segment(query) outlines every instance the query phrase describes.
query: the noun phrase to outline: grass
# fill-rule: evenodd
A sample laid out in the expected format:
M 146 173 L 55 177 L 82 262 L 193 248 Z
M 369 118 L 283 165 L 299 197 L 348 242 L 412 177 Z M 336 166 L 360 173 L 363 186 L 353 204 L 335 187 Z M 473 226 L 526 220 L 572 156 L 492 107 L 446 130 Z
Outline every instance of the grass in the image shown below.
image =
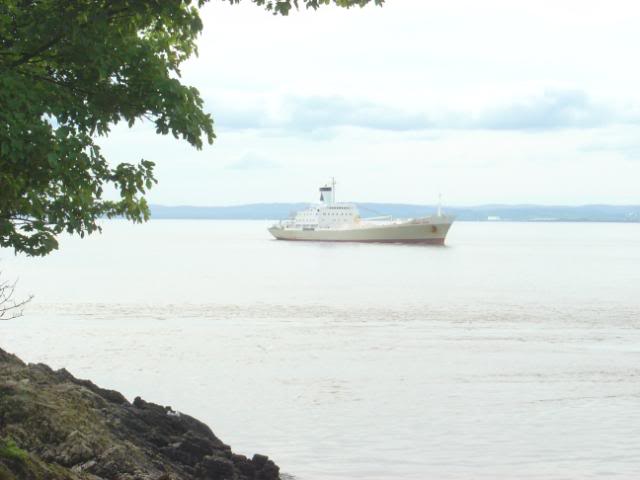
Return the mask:
M 7 438 L 5 439 L 0 439 L 0 457 L 1 459 L 17 461 L 22 462 L 26 461 L 28 457 L 28 453 L 18 447 L 12 439 Z

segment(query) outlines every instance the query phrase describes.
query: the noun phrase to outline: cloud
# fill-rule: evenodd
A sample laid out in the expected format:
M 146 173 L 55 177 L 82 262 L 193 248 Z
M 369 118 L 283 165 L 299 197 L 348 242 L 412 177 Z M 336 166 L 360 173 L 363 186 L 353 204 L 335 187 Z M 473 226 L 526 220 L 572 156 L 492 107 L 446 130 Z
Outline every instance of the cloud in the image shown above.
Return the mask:
M 589 142 L 578 149 L 582 152 L 599 154 L 602 153 L 614 153 L 626 159 L 636 161 L 640 160 L 640 141 L 637 140 L 637 130 L 633 134 L 633 138 L 621 138 L 600 140 L 593 142 Z
M 270 129 L 286 134 L 306 134 L 345 127 L 401 132 L 432 130 L 511 130 L 515 131 L 552 130 L 567 128 L 590 128 L 616 124 L 640 124 L 640 116 L 637 111 L 620 109 L 595 100 L 582 90 L 568 90 L 548 89 L 537 95 L 512 100 L 500 105 L 489 106 L 476 112 L 468 112 L 435 108 L 431 111 L 398 108 L 367 100 L 352 99 L 341 96 L 285 96 L 270 102 L 258 100 L 252 105 L 241 107 L 220 105 L 221 109 L 213 111 L 220 128 L 237 129 Z
M 490 108 L 484 111 L 475 119 L 463 126 L 463 128 L 473 128 L 507 130 L 553 129 L 564 128 L 587 128 L 603 126 L 617 120 L 616 113 L 605 106 L 597 103 L 590 99 L 586 93 L 578 90 L 547 90 L 541 95 L 515 101 L 509 105 Z
M 306 133 L 343 127 L 356 127 L 381 130 L 398 131 L 422 130 L 432 126 L 425 115 L 419 112 L 410 112 L 365 100 L 354 100 L 341 96 L 284 96 L 271 103 L 257 98 L 252 105 L 223 102 L 217 99 L 207 103 L 215 105 L 211 109 L 217 124 L 220 128 L 233 129 L 276 129 L 301 133 Z
M 241 158 L 227 166 L 226 168 L 230 170 L 259 170 L 279 168 L 279 164 L 267 158 L 261 156 L 252 152 L 250 152 L 243 155 Z
M 267 113 L 265 108 L 257 107 L 250 107 L 222 105 L 216 106 L 219 102 L 214 102 L 214 107 L 210 108 L 216 127 L 238 130 L 254 129 L 259 128 L 266 128 L 269 126 L 266 118 Z
M 418 112 L 410 112 L 367 101 L 353 100 L 338 96 L 331 96 L 327 97 L 288 97 L 283 105 L 286 113 L 286 127 L 302 131 L 309 131 L 321 128 L 329 128 L 347 126 L 382 130 L 401 131 L 419 130 L 429 128 L 433 126 L 425 114 Z

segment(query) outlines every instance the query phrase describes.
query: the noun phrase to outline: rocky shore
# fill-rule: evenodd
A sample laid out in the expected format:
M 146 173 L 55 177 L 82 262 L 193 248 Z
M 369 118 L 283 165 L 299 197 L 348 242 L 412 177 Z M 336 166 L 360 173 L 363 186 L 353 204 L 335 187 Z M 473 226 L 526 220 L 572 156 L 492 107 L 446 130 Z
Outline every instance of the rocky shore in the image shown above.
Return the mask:
M 27 364 L 0 349 L 0 480 L 252 480 L 276 480 L 280 478 L 278 467 L 264 455 L 254 455 L 251 459 L 232 452 L 230 448 L 215 436 L 209 427 L 194 418 L 166 407 L 147 402 L 138 397 L 131 403 L 117 391 L 102 389 L 89 381 L 77 379 L 64 369 L 55 371 L 43 364 Z

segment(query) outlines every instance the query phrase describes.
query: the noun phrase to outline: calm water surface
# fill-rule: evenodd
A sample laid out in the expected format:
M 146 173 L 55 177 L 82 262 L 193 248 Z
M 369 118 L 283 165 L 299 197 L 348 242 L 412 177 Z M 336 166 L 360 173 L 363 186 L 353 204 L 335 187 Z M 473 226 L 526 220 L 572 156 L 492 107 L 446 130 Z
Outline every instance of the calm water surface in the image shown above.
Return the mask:
M 21 320 L 0 323 L 0 346 L 32 362 L 45 362 L 124 393 L 168 405 L 202 419 L 238 453 L 267 453 L 287 472 L 301 480 L 350 479 L 640 478 L 640 224 L 455 223 L 445 247 L 359 244 L 289 243 L 270 240 L 264 221 L 154 221 L 139 227 L 116 221 L 106 223 L 104 234 L 86 239 L 63 239 L 60 251 L 44 259 L 26 259 L 0 250 L 0 268 L 6 277 L 20 277 L 19 293 L 37 295 Z

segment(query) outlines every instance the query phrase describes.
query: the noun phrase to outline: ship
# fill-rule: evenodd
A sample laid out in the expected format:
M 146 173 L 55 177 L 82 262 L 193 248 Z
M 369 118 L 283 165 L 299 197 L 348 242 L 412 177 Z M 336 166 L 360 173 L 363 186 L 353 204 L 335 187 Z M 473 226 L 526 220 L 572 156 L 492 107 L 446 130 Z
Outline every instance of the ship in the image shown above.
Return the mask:
M 320 202 L 296 213 L 288 220 L 278 222 L 267 230 L 278 240 L 330 242 L 414 243 L 421 244 L 443 245 L 447 234 L 454 220 L 453 216 L 443 214 L 439 204 L 435 214 L 413 219 L 394 219 L 389 216 L 362 218 L 356 205 L 351 203 L 339 203 L 335 201 L 335 179 L 320 188 Z

